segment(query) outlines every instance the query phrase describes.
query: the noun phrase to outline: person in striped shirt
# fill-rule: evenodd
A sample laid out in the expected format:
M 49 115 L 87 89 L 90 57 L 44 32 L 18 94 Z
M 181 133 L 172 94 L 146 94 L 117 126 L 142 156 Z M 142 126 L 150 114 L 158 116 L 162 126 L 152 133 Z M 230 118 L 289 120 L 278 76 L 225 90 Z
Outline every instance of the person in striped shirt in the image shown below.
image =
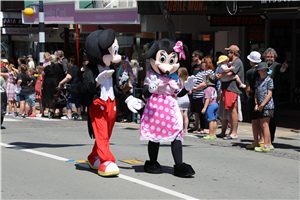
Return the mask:
M 195 81 L 193 89 L 193 95 L 192 100 L 196 108 L 196 112 L 199 114 L 200 124 L 200 131 L 195 132 L 195 133 L 202 134 L 208 134 L 209 132 L 208 127 L 209 129 L 209 126 L 204 114 L 201 113 L 202 110 L 204 106 L 203 102 L 204 90 L 207 86 L 203 81 L 203 77 L 206 75 L 210 74 L 214 74 L 214 68 L 211 57 L 207 57 L 207 56 L 202 59 L 202 67 L 203 71 L 198 72 L 195 77 Z

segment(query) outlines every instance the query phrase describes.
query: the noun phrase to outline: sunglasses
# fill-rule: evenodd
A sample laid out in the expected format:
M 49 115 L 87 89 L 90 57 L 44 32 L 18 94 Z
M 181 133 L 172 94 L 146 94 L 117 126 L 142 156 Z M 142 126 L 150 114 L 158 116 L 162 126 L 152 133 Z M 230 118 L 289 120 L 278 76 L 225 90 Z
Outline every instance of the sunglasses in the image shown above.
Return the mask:
M 191 58 L 192 58 L 196 57 L 192 55 Z

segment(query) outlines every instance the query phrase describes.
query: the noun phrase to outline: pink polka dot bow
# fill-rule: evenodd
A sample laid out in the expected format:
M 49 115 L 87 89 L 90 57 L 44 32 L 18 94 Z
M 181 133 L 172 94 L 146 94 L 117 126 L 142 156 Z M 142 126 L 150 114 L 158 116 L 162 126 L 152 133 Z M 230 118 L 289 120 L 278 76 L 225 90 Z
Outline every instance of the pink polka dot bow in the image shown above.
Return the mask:
M 183 45 L 182 41 L 178 41 L 174 47 L 173 48 L 174 51 L 178 53 L 179 53 L 179 59 L 180 61 L 182 57 L 185 61 L 186 60 L 186 56 L 184 51 L 183 50 Z

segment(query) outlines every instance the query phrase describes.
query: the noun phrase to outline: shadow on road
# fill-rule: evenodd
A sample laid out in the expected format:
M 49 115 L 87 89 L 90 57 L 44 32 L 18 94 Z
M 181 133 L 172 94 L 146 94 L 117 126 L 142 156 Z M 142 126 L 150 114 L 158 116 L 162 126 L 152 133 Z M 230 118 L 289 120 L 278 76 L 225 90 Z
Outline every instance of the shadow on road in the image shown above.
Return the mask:
M 21 147 L 28 149 L 43 148 L 53 148 L 66 147 L 81 146 L 85 146 L 85 144 L 56 144 L 40 143 L 35 143 L 19 142 L 12 142 L 14 143 L 10 143 L 8 144 L 13 145 Z
M 275 141 L 274 143 L 273 141 L 273 144 L 275 148 L 284 149 L 292 149 L 296 151 L 300 152 L 300 147 L 298 146 L 296 146 L 288 144 L 279 143 Z M 243 139 L 239 140 L 244 143 L 236 143 L 238 142 L 232 143 L 232 146 L 238 146 L 242 148 L 246 148 L 246 146 L 254 142 L 252 141 L 254 140 L 249 140 Z

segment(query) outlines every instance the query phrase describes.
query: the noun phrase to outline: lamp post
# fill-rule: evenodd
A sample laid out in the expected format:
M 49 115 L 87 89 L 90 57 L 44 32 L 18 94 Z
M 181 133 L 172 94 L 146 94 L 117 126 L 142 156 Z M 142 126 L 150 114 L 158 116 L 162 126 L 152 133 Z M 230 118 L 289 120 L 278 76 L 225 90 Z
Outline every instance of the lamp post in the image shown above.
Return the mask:
M 32 17 L 34 12 L 32 11 L 34 10 L 28 7 L 32 6 L 39 6 L 39 61 L 40 65 L 42 65 L 44 60 L 45 46 L 45 39 L 44 22 L 44 16 L 43 1 L 39 1 L 39 4 L 31 4 L 27 5 L 25 10 L 24 11 L 24 15 L 27 17 Z

